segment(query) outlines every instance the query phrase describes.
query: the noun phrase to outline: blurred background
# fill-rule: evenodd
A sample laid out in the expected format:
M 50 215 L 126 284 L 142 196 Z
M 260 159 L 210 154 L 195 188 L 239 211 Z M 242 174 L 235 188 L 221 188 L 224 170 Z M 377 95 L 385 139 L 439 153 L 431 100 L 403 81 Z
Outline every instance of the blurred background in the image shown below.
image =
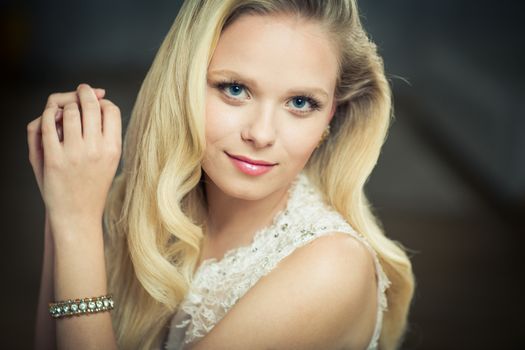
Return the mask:
M 402 349 L 488 349 L 517 348 L 525 339 L 523 331 L 522 264 L 525 205 L 525 48 L 523 16 L 524 2 L 479 0 L 403 1 L 369 0 L 360 2 L 362 20 L 385 60 L 386 71 L 394 90 L 395 118 L 378 164 L 366 188 L 388 235 L 409 247 L 417 282 L 417 288 L 411 311 L 410 326 Z M 81 81 L 107 90 L 106 96 L 121 107 L 124 123 L 128 120 L 141 83 L 180 6 L 181 1 L 92 0 L 88 2 L 58 0 L 50 1 L 0 1 L 1 96 L 4 125 L 0 140 L 5 158 L 2 174 L 5 199 L 2 203 L 3 239 L 1 259 L 3 310 L 1 348 L 31 349 L 43 249 L 44 209 L 28 159 L 26 124 L 41 114 L 49 93 L 74 90 Z

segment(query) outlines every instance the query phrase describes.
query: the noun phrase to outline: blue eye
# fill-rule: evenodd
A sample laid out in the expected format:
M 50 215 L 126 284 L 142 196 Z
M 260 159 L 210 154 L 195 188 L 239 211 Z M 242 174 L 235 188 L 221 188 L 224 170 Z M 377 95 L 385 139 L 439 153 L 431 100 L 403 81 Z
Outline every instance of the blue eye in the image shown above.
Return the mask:
M 242 91 L 242 87 L 239 85 L 230 85 L 228 88 L 231 93 L 236 96 Z
M 299 108 L 305 107 L 303 106 L 309 101 L 305 101 L 307 100 L 301 97 L 295 97 L 294 100 L 298 103 L 294 103 L 294 105 Z
M 221 81 L 214 84 L 214 87 L 221 91 L 225 96 L 231 100 L 240 102 L 244 100 L 249 100 L 250 98 L 248 90 L 245 85 L 236 80 L 231 80 L 227 81 Z M 320 102 L 312 96 L 308 95 L 298 95 L 300 96 L 295 96 L 288 100 L 287 104 L 295 113 L 306 114 L 314 111 L 318 111 L 322 109 L 322 106 Z M 243 98 L 243 93 L 246 95 Z M 290 101 L 293 104 L 290 106 Z
M 295 96 L 292 101 L 294 101 L 294 106 L 298 108 L 299 113 L 307 113 L 311 112 L 315 110 L 319 110 L 322 108 L 319 102 L 312 97 L 310 96 Z M 303 109 L 307 102 L 310 106 L 311 107 L 307 109 Z
M 244 85 L 236 81 L 231 80 L 233 81 L 225 81 L 215 84 L 215 87 L 221 91 L 225 92 L 227 97 L 233 97 L 237 100 L 236 96 L 237 97 L 241 95 L 243 90 L 245 90 L 245 89 Z

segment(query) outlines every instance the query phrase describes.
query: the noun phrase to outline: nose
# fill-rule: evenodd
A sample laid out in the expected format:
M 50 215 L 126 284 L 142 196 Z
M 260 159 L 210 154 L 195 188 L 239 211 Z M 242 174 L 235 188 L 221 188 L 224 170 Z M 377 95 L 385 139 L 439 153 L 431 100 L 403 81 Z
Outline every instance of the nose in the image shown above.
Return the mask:
M 263 148 L 272 145 L 275 141 L 276 134 L 275 123 L 275 112 L 273 108 L 269 103 L 253 111 L 253 116 L 247 125 L 245 125 L 242 131 L 242 140 L 253 143 L 254 147 L 259 148 Z

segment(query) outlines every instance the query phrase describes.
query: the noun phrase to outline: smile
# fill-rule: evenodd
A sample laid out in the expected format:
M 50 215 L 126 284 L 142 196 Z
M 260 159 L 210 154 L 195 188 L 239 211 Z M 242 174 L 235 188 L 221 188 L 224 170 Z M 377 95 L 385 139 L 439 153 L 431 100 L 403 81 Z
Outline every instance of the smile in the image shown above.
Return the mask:
M 241 157 L 244 159 L 240 159 L 240 156 L 233 156 L 227 153 L 226 153 L 232 162 L 235 167 L 244 173 L 252 176 L 261 175 L 270 171 L 278 163 L 271 163 L 263 161 L 256 161 L 250 159 L 246 157 Z M 265 162 L 267 164 L 261 164 Z M 257 163 L 251 163 L 255 162 Z

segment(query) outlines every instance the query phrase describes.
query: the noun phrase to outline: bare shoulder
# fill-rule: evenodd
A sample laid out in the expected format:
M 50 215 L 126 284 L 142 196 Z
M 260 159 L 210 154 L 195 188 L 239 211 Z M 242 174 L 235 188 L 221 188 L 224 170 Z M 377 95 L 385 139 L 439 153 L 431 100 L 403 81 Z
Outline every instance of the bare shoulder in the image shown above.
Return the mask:
M 374 260 L 368 248 L 356 239 L 346 233 L 334 232 L 317 238 L 300 248 L 285 258 L 267 275 L 259 280 L 237 303 L 226 315 L 193 349 L 320 349 L 365 349 L 374 331 L 377 304 Z

